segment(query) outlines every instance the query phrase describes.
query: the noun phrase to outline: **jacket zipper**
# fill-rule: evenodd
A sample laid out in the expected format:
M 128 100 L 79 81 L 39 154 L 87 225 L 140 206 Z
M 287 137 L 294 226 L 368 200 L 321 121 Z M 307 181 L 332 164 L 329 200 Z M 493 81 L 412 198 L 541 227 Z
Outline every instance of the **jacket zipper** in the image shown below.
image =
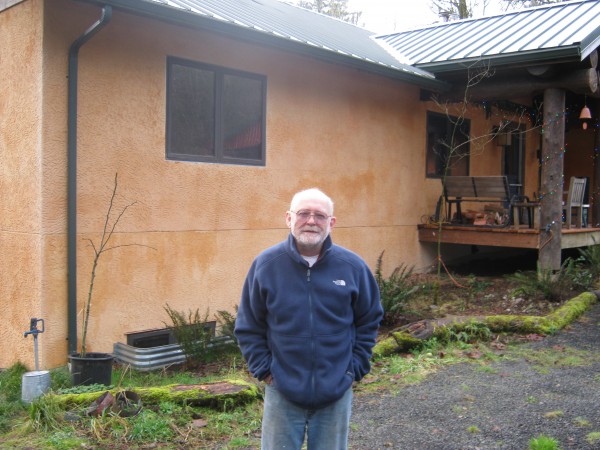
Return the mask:
M 307 270 L 308 298 L 309 304 L 309 327 L 311 339 L 312 360 L 311 363 L 312 367 L 311 374 L 311 397 L 314 403 L 314 397 L 316 389 L 315 370 L 316 372 L 316 358 L 315 356 L 316 352 L 314 334 L 313 300 L 312 295 L 312 290 L 310 285 L 311 281 L 311 271 L 309 267 Z

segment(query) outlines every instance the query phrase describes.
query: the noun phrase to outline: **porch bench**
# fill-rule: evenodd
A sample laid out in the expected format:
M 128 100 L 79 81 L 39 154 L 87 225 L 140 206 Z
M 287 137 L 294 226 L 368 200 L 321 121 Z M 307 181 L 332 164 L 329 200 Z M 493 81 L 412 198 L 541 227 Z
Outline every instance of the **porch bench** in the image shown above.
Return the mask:
M 509 219 L 499 226 L 508 226 L 511 222 L 510 218 L 512 211 L 511 199 L 508 181 L 506 176 L 448 176 L 442 181 L 443 185 L 443 194 L 440 196 L 436 210 L 436 221 L 440 218 L 443 201 L 445 200 L 447 207 L 447 217 L 450 222 L 452 215 L 452 204 L 456 204 L 456 220 L 461 223 L 463 222 L 463 214 L 461 206 L 462 202 L 474 202 L 497 203 L 502 204 L 503 209 L 507 209 L 509 215 Z

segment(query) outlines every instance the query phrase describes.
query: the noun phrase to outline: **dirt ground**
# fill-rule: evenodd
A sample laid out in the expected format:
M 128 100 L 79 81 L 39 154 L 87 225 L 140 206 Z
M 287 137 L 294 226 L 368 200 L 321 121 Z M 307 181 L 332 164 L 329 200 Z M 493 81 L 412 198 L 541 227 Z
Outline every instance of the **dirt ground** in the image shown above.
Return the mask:
M 410 323 L 425 319 L 438 319 L 448 316 L 477 316 L 509 314 L 514 315 L 546 315 L 562 303 L 560 301 L 552 303 L 540 298 L 530 298 L 518 293 L 520 283 L 504 276 L 496 275 L 475 276 L 477 275 L 462 276 L 455 274 L 450 277 L 445 274 L 440 278 L 431 274 L 421 274 L 412 276 L 420 286 L 424 286 L 414 299 L 409 302 L 400 314 L 395 317 L 392 321 L 384 322 L 380 331 L 380 336 L 388 331 Z M 565 293 L 564 301 L 575 296 L 580 292 L 570 291 Z M 430 287 L 436 283 L 440 283 L 436 293 L 432 292 Z
M 421 318 L 440 318 L 446 315 L 487 315 L 502 314 L 545 315 L 561 303 L 581 293 L 572 290 L 564 292 L 561 299 L 552 303 L 543 298 L 528 298 L 517 291 L 523 285 L 512 276 L 517 272 L 526 273 L 536 272 L 537 252 L 525 250 L 490 255 L 486 257 L 473 256 L 442 268 L 440 277 L 437 273 L 413 274 L 414 281 L 424 287 L 439 283 L 438 295 L 428 289 L 423 289 L 415 302 L 410 304 L 398 320 L 403 323 L 419 319 L 418 315 L 426 315 Z M 579 255 L 570 253 L 562 257 L 576 257 Z

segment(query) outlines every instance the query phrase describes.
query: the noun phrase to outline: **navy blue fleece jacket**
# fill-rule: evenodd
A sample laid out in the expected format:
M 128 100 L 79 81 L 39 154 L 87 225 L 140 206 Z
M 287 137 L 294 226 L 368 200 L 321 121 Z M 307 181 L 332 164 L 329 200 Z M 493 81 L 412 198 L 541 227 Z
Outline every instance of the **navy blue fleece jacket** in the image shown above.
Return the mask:
M 252 375 L 261 381 L 270 374 L 275 387 L 289 400 L 304 408 L 317 409 L 338 400 L 355 381 L 359 381 L 369 372 L 371 352 L 383 313 L 377 284 L 370 269 L 359 256 L 348 250 L 333 244 L 330 235 L 326 240 L 318 261 L 311 268 L 297 250 L 294 237 L 290 234 L 287 240 L 266 250 L 255 259 L 246 278 L 235 326 L 235 334 Z

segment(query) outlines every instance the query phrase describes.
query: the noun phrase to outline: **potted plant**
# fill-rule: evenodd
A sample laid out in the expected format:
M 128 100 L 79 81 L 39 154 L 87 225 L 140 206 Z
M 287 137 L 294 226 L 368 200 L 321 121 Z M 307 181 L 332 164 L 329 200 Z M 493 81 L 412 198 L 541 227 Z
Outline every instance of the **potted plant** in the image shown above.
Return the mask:
M 89 385 L 93 384 L 112 385 L 112 374 L 113 354 L 87 351 L 87 334 L 90 317 L 90 311 L 92 303 L 94 283 L 99 260 L 103 253 L 124 246 L 120 245 L 108 246 L 111 238 L 120 220 L 128 209 L 137 202 L 126 204 L 111 222 L 111 217 L 117 192 L 118 182 L 117 174 L 115 174 L 114 187 L 105 219 L 102 234 L 100 240 L 97 244 L 91 239 L 87 239 L 92 247 L 94 255 L 90 278 L 88 293 L 83 309 L 82 331 L 80 352 L 69 354 L 69 366 L 73 385 Z

